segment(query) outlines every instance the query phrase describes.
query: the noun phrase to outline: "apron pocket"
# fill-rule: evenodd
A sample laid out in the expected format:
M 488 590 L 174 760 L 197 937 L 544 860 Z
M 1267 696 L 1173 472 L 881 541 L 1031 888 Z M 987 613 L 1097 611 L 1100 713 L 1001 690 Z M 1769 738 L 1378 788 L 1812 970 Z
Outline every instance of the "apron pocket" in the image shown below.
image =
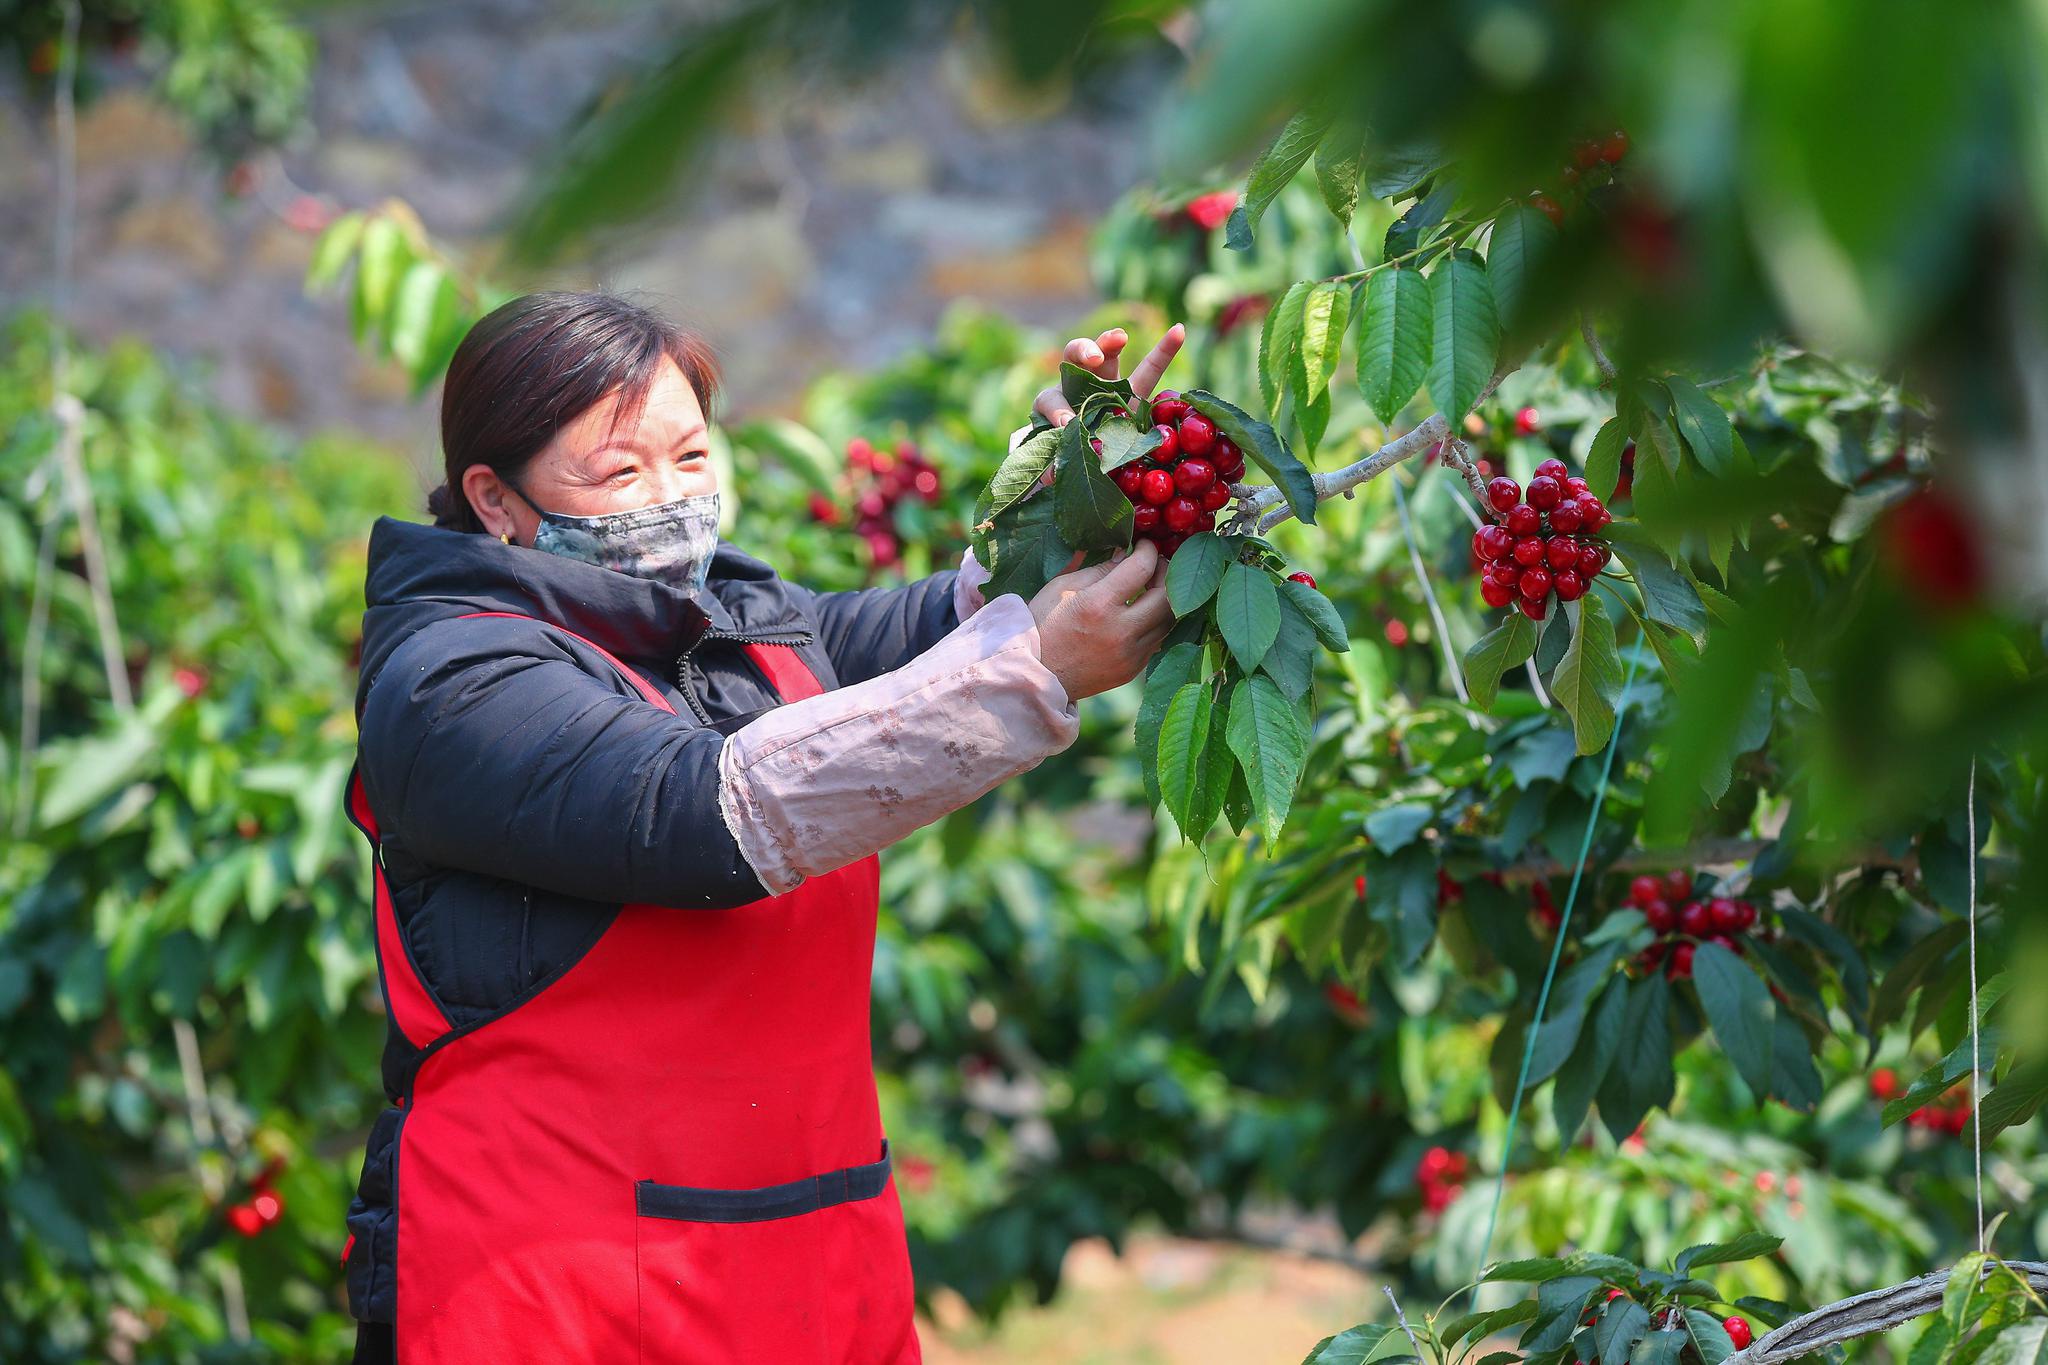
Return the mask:
M 919 1359 L 913 1324 L 912 1288 L 900 1207 L 889 1184 L 891 1161 L 885 1139 L 880 1160 L 776 1186 L 728 1189 L 666 1185 L 646 1180 L 635 1183 L 640 1360 L 682 1362 L 743 1365 L 772 1360 L 782 1365 L 892 1365 Z

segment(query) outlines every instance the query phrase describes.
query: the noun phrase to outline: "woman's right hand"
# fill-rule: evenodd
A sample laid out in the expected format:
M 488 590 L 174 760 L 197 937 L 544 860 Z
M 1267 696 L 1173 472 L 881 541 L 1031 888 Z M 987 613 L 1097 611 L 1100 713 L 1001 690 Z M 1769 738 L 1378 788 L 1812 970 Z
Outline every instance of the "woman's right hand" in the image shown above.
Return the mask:
M 1028 603 L 1039 630 L 1039 661 L 1060 680 L 1071 701 L 1108 691 L 1136 677 L 1161 644 L 1175 621 L 1165 591 L 1165 564 L 1151 541 L 1142 541 L 1131 551 L 1091 567 L 1072 569 L 1050 580 Z

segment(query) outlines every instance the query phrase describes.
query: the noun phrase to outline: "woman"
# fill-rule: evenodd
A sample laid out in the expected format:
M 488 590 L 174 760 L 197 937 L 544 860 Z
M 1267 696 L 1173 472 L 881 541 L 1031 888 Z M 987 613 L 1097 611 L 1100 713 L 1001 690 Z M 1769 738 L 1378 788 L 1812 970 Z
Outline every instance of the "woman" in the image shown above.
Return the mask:
M 602 294 L 550 293 L 517 298 L 476 324 L 452 357 L 441 407 L 447 482 L 429 498 L 434 526 L 379 518 L 370 539 L 351 817 L 372 842 L 380 976 L 389 1019 L 382 1077 L 391 1103 L 372 1128 L 343 1256 L 359 1359 L 886 1363 L 918 1360 L 906 1243 L 873 1083 L 868 1010 L 880 849 L 1072 743 L 1076 701 L 1134 678 L 1172 623 L 1153 546 L 1055 579 L 1033 598 L 982 599 L 974 562 L 899 589 L 815 594 L 718 540 L 718 486 L 706 449 L 716 370 L 702 342 L 644 309 Z M 1113 376 L 1124 336 L 1070 342 L 1066 358 Z M 1146 394 L 1181 344 L 1176 326 L 1131 377 Z M 1036 408 L 1057 423 L 1072 417 L 1051 387 Z

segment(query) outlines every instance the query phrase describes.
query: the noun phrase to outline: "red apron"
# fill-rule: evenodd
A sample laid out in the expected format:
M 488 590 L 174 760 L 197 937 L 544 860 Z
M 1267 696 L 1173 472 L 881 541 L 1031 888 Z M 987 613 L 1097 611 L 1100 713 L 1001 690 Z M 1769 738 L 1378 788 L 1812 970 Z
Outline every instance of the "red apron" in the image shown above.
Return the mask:
M 878 861 L 872 856 L 777 896 L 723 911 L 627 904 L 583 959 L 534 997 L 466 1032 L 453 1030 L 412 967 L 379 862 L 375 872 L 377 948 L 394 1025 L 429 1053 L 420 1061 L 397 1139 L 396 1353 L 403 1365 L 512 1360 L 894 1365 L 919 1361 L 906 1237 L 876 1100 L 870 1039 L 870 976 L 878 907 Z M 790 647 L 753 644 L 746 649 L 786 702 L 822 689 Z M 358 779 L 350 783 L 351 812 L 375 844 L 377 827 Z M 654 706 L 675 710 L 658 690 L 595 644 Z

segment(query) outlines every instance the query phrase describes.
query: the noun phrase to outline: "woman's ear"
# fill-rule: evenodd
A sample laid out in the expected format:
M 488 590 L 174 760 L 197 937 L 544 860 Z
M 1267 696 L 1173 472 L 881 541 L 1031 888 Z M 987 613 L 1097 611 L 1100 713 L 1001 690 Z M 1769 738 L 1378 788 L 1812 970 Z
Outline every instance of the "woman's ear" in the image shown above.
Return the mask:
M 462 489 L 483 525 L 485 532 L 495 538 L 509 535 L 513 541 L 524 544 L 530 541 L 532 514 L 509 486 L 486 464 L 473 464 L 463 472 Z

